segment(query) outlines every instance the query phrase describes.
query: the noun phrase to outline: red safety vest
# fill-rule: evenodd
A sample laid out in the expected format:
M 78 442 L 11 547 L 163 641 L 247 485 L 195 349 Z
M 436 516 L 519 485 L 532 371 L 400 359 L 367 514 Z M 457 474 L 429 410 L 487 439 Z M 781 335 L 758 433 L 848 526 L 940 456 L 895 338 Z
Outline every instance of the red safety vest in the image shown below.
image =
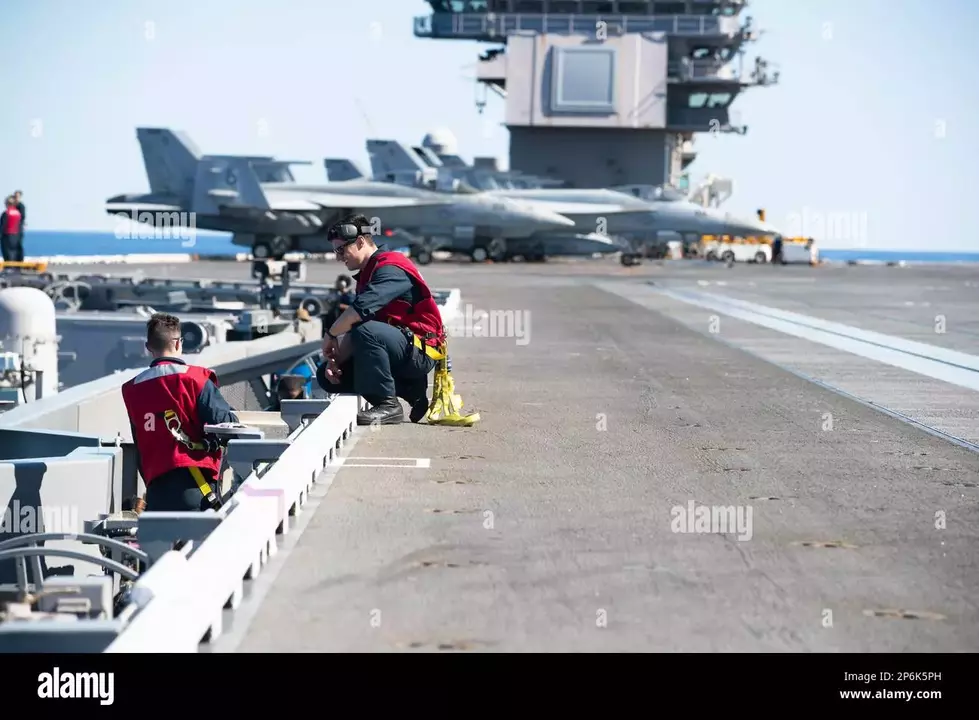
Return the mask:
M 19 234 L 21 227 L 22 214 L 14 207 L 8 207 L 6 210 L 6 223 L 3 229 L 4 234 L 9 234 L 14 235 Z
M 155 364 L 122 386 L 122 394 L 135 436 L 134 440 L 140 456 L 140 472 L 147 486 L 155 478 L 176 468 L 195 467 L 210 471 L 213 478 L 217 475 L 221 464 L 221 451 L 212 452 L 192 448 L 203 440 L 203 426 L 197 412 L 197 402 L 206 382 L 210 380 L 217 385 L 216 374 L 206 368 L 164 361 Z
M 374 271 L 379 267 L 391 265 L 401 268 L 413 279 L 421 294 L 421 299 L 412 307 L 408 302 L 398 299 L 391 302 L 376 313 L 374 319 L 399 327 L 406 327 L 426 344 L 432 347 L 438 347 L 446 341 L 446 335 L 440 311 L 432 296 L 430 289 L 411 260 L 401 253 L 394 251 L 377 251 L 368 261 L 357 277 L 357 294 L 362 293 L 367 286 Z

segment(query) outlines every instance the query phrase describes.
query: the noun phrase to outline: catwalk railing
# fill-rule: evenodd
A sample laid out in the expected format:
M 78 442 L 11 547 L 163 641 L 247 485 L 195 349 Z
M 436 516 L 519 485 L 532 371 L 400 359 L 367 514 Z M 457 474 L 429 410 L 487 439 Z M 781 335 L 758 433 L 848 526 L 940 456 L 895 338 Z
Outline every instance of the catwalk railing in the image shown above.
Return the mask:
M 101 652 L 149 606 L 158 614 L 162 605 L 147 602 L 147 597 L 169 597 L 182 591 L 171 570 L 176 555 L 168 553 L 177 540 L 191 540 L 176 554 L 188 561 L 187 569 L 195 571 L 217 552 L 222 560 L 204 574 L 210 578 L 205 587 L 218 593 L 222 569 L 235 566 L 233 558 L 254 551 L 252 576 L 273 550 L 275 532 L 287 532 L 290 514 L 300 510 L 312 481 L 353 429 L 359 399 L 349 396 L 326 400 L 284 401 L 280 412 L 241 412 L 243 423 L 262 431 L 262 439 L 232 440 L 228 443 L 226 483 L 240 486 L 220 513 L 143 513 L 137 521 L 122 519 L 125 499 L 141 496 L 144 488 L 137 472 L 129 423 L 121 397 L 121 384 L 142 370 L 136 367 L 21 406 L 0 415 L 0 498 L 6 499 L 0 526 L 0 601 L 13 602 L 0 624 L 0 652 L 47 651 Z M 320 341 L 304 342 L 297 333 L 285 332 L 252 341 L 225 343 L 204 349 L 193 362 L 213 368 L 226 391 L 244 384 L 260 407 L 271 402 L 264 376 L 279 372 L 319 349 Z M 138 534 L 139 550 L 117 539 L 92 536 L 93 526 L 106 516 L 117 538 L 128 534 L 119 530 L 131 525 Z M 131 605 L 114 618 L 113 599 L 126 579 L 134 581 Z M 184 636 L 168 622 L 163 636 L 171 646 Z M 121 562 L 125 555 L 149 568 L 142 574 Z M 234 537 L 234 550 L 222 549 L 222 538 Z M 22 615 L 34 599 L 38 612 Z M 205 634 L 215 637 L 221 630 L 210 626 Z M 67 558 L 75 565 L 51 567 Z M 154 641 L 145 650 L 166 649 Z M 210 545 L 203 540 L 220 528 Z
M 606 28 L 609 34 L 664 33 L 671 36 L 735 38 L 742 29 L 742 22 L 737 16 L 667 15 L 651 16 L 619 14 L 597 15 L 508 13 L 438 13 L 414 18 L 414 34 L 421 38 L 487 40 L 504 38 L 509 35 L 524 33 L 594 36 L 599 28 Z

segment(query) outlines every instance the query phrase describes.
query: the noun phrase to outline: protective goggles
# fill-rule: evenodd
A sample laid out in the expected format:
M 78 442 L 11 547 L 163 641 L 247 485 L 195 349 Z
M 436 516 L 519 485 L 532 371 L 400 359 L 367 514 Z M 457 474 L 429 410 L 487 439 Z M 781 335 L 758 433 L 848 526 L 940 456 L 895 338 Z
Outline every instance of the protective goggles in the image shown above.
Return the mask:
M 332 241 L 340 240 L 344 241 L 344 246 L 353 242 L 358 238 L 365 235 L 370 236 L 372 232 L 371 226 L 365 226 L 359 227 L 355 225 L 346 223 L 341 223 L 336 225 L 332 226 L 328 234 L 328 239 Z
M 342 241 L 342 244 L 333 248 L 336 255 L 336 259 L 340 260 L 344 257 L 346 248 L 350 245 L 356 242 L 359 237 L 366 235 L 371 235 L 371 228 L 368 226 L 359 228 L 352 224 L 343 223 L 332 226 L 328 233 L 328 238 L 331 242 Z

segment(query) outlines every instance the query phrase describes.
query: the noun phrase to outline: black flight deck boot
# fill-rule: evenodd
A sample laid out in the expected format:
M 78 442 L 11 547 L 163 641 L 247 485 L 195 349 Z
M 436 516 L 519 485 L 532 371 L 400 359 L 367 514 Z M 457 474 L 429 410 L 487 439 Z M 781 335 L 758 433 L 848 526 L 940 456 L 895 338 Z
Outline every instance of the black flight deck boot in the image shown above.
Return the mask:
M 427 395 L 427 382 L 425 378 L 421 380 L 407 384 L 399 388 L 399 397 L 405 400 L 410 407 L 409 418 L 412 423 L 417 423 L 421 421 L 428 411 L 429 405 L 429 401 Z
M 364 398 L 372 406 L 367 410 L 360 412 L 357 418 L 358 425 L 383 425 L 400 424 L 404 422 L 404 412 L 401 404 L 397 397 L 383 398 Z

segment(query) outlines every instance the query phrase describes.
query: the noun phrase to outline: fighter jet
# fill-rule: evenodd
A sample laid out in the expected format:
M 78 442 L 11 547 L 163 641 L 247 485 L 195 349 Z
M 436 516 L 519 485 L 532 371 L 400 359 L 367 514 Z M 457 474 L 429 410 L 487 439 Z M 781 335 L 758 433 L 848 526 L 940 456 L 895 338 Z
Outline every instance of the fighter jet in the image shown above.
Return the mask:
M 529 236 L 496 237 L 485 244 L 474 245 L 449 238 L 415 235 L 398 232 L 399 240 L 409 247 L 411 256 L 419 264 L 429 264 L 435 251 L 445 251 L 469 255 L 473 261 L 480 262 L 487 259 L 506 260 L 519 256 L 532 261 L 541 260 L 548 256 L 589 256 L 619 252 L 624 248 L 616 238 L 593 232 L 576 231 L 577 224 L 569 219 L 570 224 L 563 229 L 538 231 Z M 412 171 L 408 171 L 373 179 L 389 187 L 425 188 L 447 197 L 479 199 L 492 202 L 504 199 L 510 202 L 518 202 L 529 211 L 555 214 L 540 203 L 486 193 L 459 182 L 447 188 L 434 181 L 434 175 Z M 366 181 L 367 177 L 351 160 L 329 158 L 323 161 L 329 180 L 344 182 Z
M 621 256 L 625 265 L 635 264 L 638 255 L 645 254 L 648 243 L 658 244 L 657 233 L 675 233 L 700 237 L 704 235 L 760 236 L 778 233 L 776 229 L 755 219 L 741 219 L 713 208 L 706 208 L 689 201 L 677 194 L 634 185 L 633 190 L 643 189 L 643 192 L 626 193 L 611 189 L 573 189 L 569 188 L 497 189 L 483 191 L 486 196 L 520 200 L 562 215 L 574 221 L 578 233 L 596 233 L 601 236 L 618 238 L 631 248 Z M 368 140 L 367 145 L 375 178 L 404 183 L 413 178 L 437 187 L 451 187 L 457 192 L 474 192 L 473 188 L 457 176 L 458 164 L 452 161 L 449 168 L 431 166 L 416 152 L 412 152 L 396 141 Z M 532 245 L 549 233 L 543 232 L 520 242 L 521 246 Z
M 161 128 L 137 128 L 151 191 L 147 194 L 125 194 L 107 200 L 107 213 L 158 227 L 182 227 L 233 233 L 233 243 L 249 247 L 255 258 L 280 259 L 290 252 L 324 253 L 333 251 L 326 230 L 343 215 L 358 213 L 370 217 L 375 233 L 394 228 L 416 235 L 445 235 L 474 247 L 484 246 L 494 238 L 525 238 L 542 231 L 571 228 L 574 222 L 542 208 L 501 197 L 448 195 L 419 188 L 368 181 L 331 182 L 323 185 L 297 184 L 289 168 L 296 161 L 279 161 L 269 157 L 201 155 L 192 141 L 183 133 Z
M 430 147 L 423 144 L 419 146 L 414 146 L 410 149 L 422 162 L 437 173 L 447 173 L 478 190 L 530 189 L 559 188 L 567 186 L 563 180 L 527 175 L 518 171 L 500 171 L 496 159 L 491 157 L 476 157 L 470 167 L 459 155 L 438 152 L 439 148 Z

